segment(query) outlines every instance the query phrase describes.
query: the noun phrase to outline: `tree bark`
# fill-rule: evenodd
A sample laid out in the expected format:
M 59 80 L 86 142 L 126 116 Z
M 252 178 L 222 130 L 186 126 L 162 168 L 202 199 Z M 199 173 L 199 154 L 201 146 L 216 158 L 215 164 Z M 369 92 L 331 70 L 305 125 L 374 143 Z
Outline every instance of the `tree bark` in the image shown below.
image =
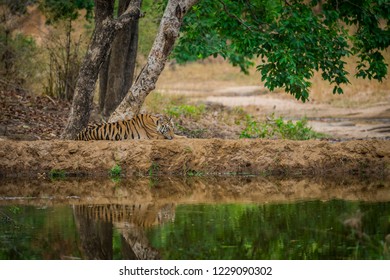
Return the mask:
M 137 53 L 138 41 L 138 20 L 130 22 L 122 29 L 118 32 L 114 40 L 108 60 L 102 68 L 100 72 L 99 79 L 100 80 L 99 97 L 100 110 L 104 118 L 108 118 L 110 115 L 120 103 L 126 95 L 132 85 Z M 131 0 L 120 0 L 118 10 L 119 15 L 125 11 Z
M 72 25 L 72 21 L 69 17 L 66 27 L 65 26 L 66 31 L 66 35 L 65 56 L 65 63 L 64 68 L 65 66 L 64 73 L 64 83 L 65 81 L 64 88 L 65 88 L 64 92 L 65 96 L 64 100 L 70 101 L 74 95 L 72 94 L 70 84 L 71 84 L 69 72 L 70 64 L 69 66 L 70 60 L 71 45 L 72 39 L 71 41 Z
M 108 78 L 110 59 L 110 54 L 108 54 L 107 57 L 100 70 L 98 78 L 99 86 L 99 112 L 102 113 L 104 109 L 105 105 L 106 96 L 108 83 Z
M 110 117 L 108 121 L 113 122 L 123 119 L 129 119 L 138 114 L 147 96 L 155 87 L 157 81 L 173 48 L 175 42 L 178 37 L 183 18 L 190 8 L 200 0 L 169 0 L 165 9 L 163 17 L 161 21 L 158 33 L 148 57 L 147 62 L 136 79 L 133 85 L 123 100 Z
M 107 54 L 107 57 L 102 66 L 99 73 L 99 111 L 102 112 L 104 108 L 105 96 L 107 89 L 108 70 L 110 58 L 110 54 Z M 100 25 L 102 24 L 103 19 L 108 18 L 113 16 L 114 10 L 114 0 L 108 1 L 95 1 L 95 24 Z
M 92 108 L 93 95 L 97 78 L 101 67 L 105 60 L 117 32 L 125 26 L 130 21 L 138 19 L 140 14 L 140 0 L 136 0 L 131 2 L 125 12 L 117 19 L 113 19 L 109 13 L 99 12 L 97 14 L 96 26 L 90 43 L 88 49 L 81 67 L 78 80 L 76 84 L 75 92 L 69 118 L 65 129 L 62 138 L 67 139 L 74 139 L 80 130 L 87 126 Z M 112 3 L 112 1 L 95 0 L 96 9 L 104 9 Z

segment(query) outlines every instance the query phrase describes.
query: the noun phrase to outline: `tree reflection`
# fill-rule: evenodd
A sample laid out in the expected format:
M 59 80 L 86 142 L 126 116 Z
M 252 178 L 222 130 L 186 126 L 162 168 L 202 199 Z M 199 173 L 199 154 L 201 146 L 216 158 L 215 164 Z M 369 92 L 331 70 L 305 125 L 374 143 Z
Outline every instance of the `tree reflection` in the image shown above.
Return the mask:
M 245 176 L 212 178 L 159 178 L 150 185 L 150 177 L 133 178 L 119 182 L 105 181 L 98 184 L 93 180 L 37 181 L 0 181 L 0 259 L 304 259 L 390 259 L 390 181 L 361 181 L 353 179 L 327 181 L 314 178 L 274 178 Z
M 280 204 L 260 204 L 190 205 L 182 205 L 177 208 L 175 222 L 161 227 L 148 229 L 148 236 L 154 247 L 161 249 L 163 259 L 312 259 L 390 259 L 386 237 L 390 232 L 390 203 L 382 203 L 374 204 L 334 200 L 326 202 L 315 201 Z
M 78 205 L 73 207 L 73 211 L 75 219 L 80 236 L 81 247 L 85 258 L 90 259 L 113 259 L 113 247 L 117 244 L 112 244 L 113 240 L 113 228 L 120 234 L 120 250 L 121 258 L 126 259 L 160 259 L 159 252 L 150 246 L 149 242 L 145 234 L 145 228 L 156 225 L 160 225 L 167 221 L 174 221 L 174 204 L 167 204 L 160 207 L 153 204 L 135 204 L 133 205 Z

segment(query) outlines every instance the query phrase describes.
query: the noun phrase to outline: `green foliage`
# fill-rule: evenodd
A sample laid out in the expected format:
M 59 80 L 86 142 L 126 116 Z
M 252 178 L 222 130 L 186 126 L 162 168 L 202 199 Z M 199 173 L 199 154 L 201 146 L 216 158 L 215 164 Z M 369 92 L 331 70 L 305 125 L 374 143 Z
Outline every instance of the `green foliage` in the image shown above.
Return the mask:
M 21 208 L 18 206 L 12 205 L 14 206 L 10 206 L 9 209 L 10 212 L 16 215 L 17 213 L 18 215 L 21 211 Z
M 49 173 L 49 178 L 53 180 L 60 179 L 65 179 L 66 177 L 66 172 L 64 170 L 52 169 Z
M 0 206 L 0 260 L 32 260 L 61 259 L 65 256 L 71 256 L 75 258 L 81 258 L 82 254 L 78 247 L 78 237 L 77 228 L 72 215 L 72 209 L 67 206 L 59 206 L 53 207 L 47 206 L 43 207 L 39 207 L 35 206 Z M 2 223 L 5 217 L 8 222 Z
M 177 123 L 176 122 L 175 127 L 176 129 L 181 132 L 181 134 L 185 135 L 190 138 L 202 138 L 202 137 L 207 130 L 207 129 L 202 128 L 194 129 L 190 129 L 181 125 Z
M 139 34 L 138 41 L 139 39 L 138 48 L 138 54 L 144 57 L 147 57 L 152 46 L 154 42 L 159 26 L 160 21 L 162 16 L 165 5 L 162 5 L 161 1 L 149 0 L 142 0 L 142 10 L 144 13 L 144 17 L 140 19 L 139 30 Z
M 120 177 L 122 173 L 122 169 L 120 165 L 117 164 L 111 168 L 109 173 L 112 178 L 118 178 Z
M 156 175 L 158 175 L 159 168 L 159 164 L 155 162 L 152 162 L 152 163 L 148 171 L 148 175 L 152 177 Z
M 387 73 L 387 65 L 381 52 L 390 45 L 390 32 L 389 28 L 390 10 L 388 1 L 378 0 L 343 1 L 333 0 L 325 2 L 319 12 L 312 8 L 320 2 L 316 0 L 308 1 L 299 0 L 283 1 L 261 0 L 248 1 L 242 0 L 235 1 L 229 0 L 204 0 L 195 5 L 184 20 L 183 34 L 174 51 L 175 58 L 182 63 L 219 55 L 230 61 L 234 65 L 239 67 L 246 73 L 254 58 L 259 57 L 261 61 L 257 68 L 266 87 L 270 89 L 283 88 L 299 100 L 306 101 L 309 97 L 310 81 L 316 71 L 321 71 L 323 79 L 334 85 L 333 93 L 343 94 L 342 86 L 349 83 L 343 59 L 352 54 L 359 58 L 356 73 L 357 77 L 382 80 Z
M 251 116 L 247 114 L 246 126 L 244 130 L 240 133 L 240 138 L 278 138 L 294 140 L 304 140 L 322 138 L 326 137 L 324 134 L 318 133 L 312 130 L 312 128 L 307 125 L 307 120 L 308 119 L 304 118 L 295 122 L 290 120 L 286 121 L 282 117 L 276 118 L 272 115 L 265 123 L 261 123 L 257 121 Z
M 143 105 L 144 105 L 146 111 L 158 114 L 170 107 L 180 106 L 186 104 L 187 102 L 187 98 L 183 95 L 164 95 L 159 92 L 152 92 L 152 93 L 148 95 Z
M 326 20 L 336 23 L 337 20 L 341 20 L 349 26 L 357 27 L 357 31 L 351 36 L 352 44 L 352 53 L 359 57 L 356 76 L 364 78 L 375 79 L 379 81 L 383 80 L 387 74 L 387 66 L 381 52 L 387 49 L 390 44 L 390 30 L 389 26 L 390 14 L 390 5 L 388 0 L 370 0 L 348 1 L 343 1 L 331 0 L 324 3 L 323 7 Z
M 43 0 L 40 4 L 41 9 L 47 17 L 47 24 L 54 24 L 61 21 L 76 20 L 80 15 L 81 10 L 86 10 L 85 18 L 89 21 L 93 19 L 94 0 Z M 154 41 L 163 12 L 164 5 L 162 5 L 161 1 L 145 0 L 142 3 L 142 11 L 144 12 L 144 16 L 141 20 L 139 27 L 139 40 L 138 53 L 145 57 L 147 56 Z M 116 15 L 119 1 L 115 1 L 115 17 Z
M 0 87 L 20 89 L 28 88 L 30 83 L 39 79 L 42 66 L 39 60 L 39 50 L 33 38 L 19 33 L 14 35 L 12 35 L 0 26 L 0 79 Z
M 135 232 L 142 230 L 149 245 L 159 252 L 162 259 L 181 259 L 240 260 L 251 259 L 255 260 L 266 259 L 309 259 L 313 260 L 346 259 L 378 260 L 390 258 L 388 239 L 390 215 L 390 203 L 335 200 L 325 201 L 315 200 L 293 202 L 256 204 L 250 203 L 235 203 L 225 204 L 217 203 L 183 204 L 175 206 L 174 212 L 166 212 L 163 207 L 156 206 L 159 214 L 175 215 L 173 220 L 163 219 L 160 223 L 150 227 L 134 228 Z M 100 256 L 102 251 L 109 252 L 105 257 L 115 259 L 130 258 L 123 247 L 130 245 L 123 239 L 123 232 L 99 215 L 92 219 L 88 213 L 95 213 L 89 204 L 72 207 L 57 205 L 43 207 L 20 205 L 0 205 L 0 260 L 33 259 L 63 259 L 65 255 L 74 258 L 88 258 Z M 79 249 L 82 241 L 89 236 L 98 236 L 97 240 L 103 241 L 96 250 L 88 254 Z M 145 214 L 140 214 L 137 220 L 141 222 L 155 212 L 153 207 Z M 106 207 L 108 217 L 114 216 L 115 207 Z M 187 196 L 192 197 L 191 185 L 187 185 L 188 191 Z M 125 205 L 124 209 L 131 210 L 133 204 Z M 221 194 L 217 190 L 216 197 Z
M 158 184 L 159 180 L 158 174 L 159 170 L 159 164 L 153 161 L 148 171 L 149 180 L 148 184 L 150 188 L 153 188 Z
M 286 260 L 293 259 L 297 260 L 342 259 L 389 259 L 390 255 L 386 247 L 384 237 L 388 234 L 389 222 L 389 216 L 388 212 L 390 206 L 389 202 L 381 203 L 369 203 L 332 200 L 334 201 L 314 201 L 276 204 L 272 203 L 258 204 L 199 204 L 179 205 L 176 209 L 174 222 L 165 224 L 159 227 L 152 227 L 146 231 L 152 246 L 162 252 L 162 259 L 215 259 L 224 260 L 269 259 Z M 361 227 L 353 228 L 346 225 L 349 218 L 356 219 Z M 355 213 L 360 212 L 365 214 L 360 217 Z
M 192 129 L 187 128 L 182 122 L 183 118 L 188 118 L 193 121 L 197 121 L 209 112 L 205 104 L 201 104 L 195 105 L 186 104 L 187 100 L 186 96 L 180 95 L 174 96 L 168 95 L 170 96 L 163 95 L 158 92 L 154 92 L 146 98 L 144 105 L 146 111 L 154 113 L 161 113 L 162 111 L 167 115 L 175 119 L 175 128 L 177 132 L 181 135 L 185 135 L 191 138 L 201 138 L 202 136 L 207 130 L 202 128 Z
M 91 22 L 94 4 L 93 0 L 42 0 L 39 6 L 46 17 L 46 23 L 50 25 L 54 25 L 56 32 L 51 32 L 51 35 L 46 42 L 46 49 L 49 55 L 47 82 L 45 86 L 45 94 L 70 101 L 73 99 L 74 92 L 79 71 L 83 55 L 82 40 L 82 35 L 75 39 L 72 35 L 74 31 L 72 22 L 79 18 L 80 9 L 86 11 L 85 19 Z
M 0 0 L 0 89 L 11 89 L 24 90 L 26 85 L 31 81 L 30 77 L 35 78 L 35 74 L 39 72 L 36 67 L 39 63 L 31 63 L 31 62 L 37 54 L 35 42 L 32 38 L 25 36 L 18 31 L 22 24 L 23 18 L 27 13 L 28 6 L 35 4 L 37 0 Z
M 181 104 L 183 105 L 172 105 L 168 106 L 165 110 L 166 114 L 167 114 L 171 117 L 179 118 L 181 116 L 189 117 L 195 119 L 199 119 L 205 112 L 205 104 L 195 105 Z
M 39 0 L 0 0 L 0 6 L 5 7 L 6 7 L 11 15 L 22 15 L 26 13 L 27 11 L 27 7 L 36 3 Z
M 120 165 L 118 164 L 117 164 L 111 168 L 109 172 L 109 176 L 111 177 L 111 181 L 117 184 L 121 182 L 122 169 Z
M 204 176 L 204 172 L 203 171 L 189 170 L 186 172 L 186 176 L 191 177 L 200 177 Z
M 55 23 L 59 21 L 70 20 L 76 20 L 79 16 L 79 10 L 86 10 L 85 18 L 91 21 L 93 12 L 94 4 L 93 0 L 43 0 L 40 4 L 41 9 L 47 17 L 47 23 L 51 24 Z

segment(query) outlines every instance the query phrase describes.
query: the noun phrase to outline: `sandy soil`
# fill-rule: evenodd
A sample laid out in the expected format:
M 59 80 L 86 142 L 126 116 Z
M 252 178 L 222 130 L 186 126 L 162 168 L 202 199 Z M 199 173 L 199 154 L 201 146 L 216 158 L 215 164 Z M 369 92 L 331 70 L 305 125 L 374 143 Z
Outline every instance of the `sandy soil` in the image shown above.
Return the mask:
M 312 80 L 313 84 L 310 95 L 310 101 L 305 103 L 296 100 L 290 95 L 280 90 L 276 92 L 269 92 L 260 81 L 259 73 L 252 68 L 249 75 L 245 75 L 239 72 L 239 69 L 232 67 L 222 59 L 218 58 L 197 63 L 165 68 L 157 84 L 156 91 L 166 94 L 184 94 L 191 99 L 222 104 L 229 107 L 239 106 L 255 116 L 263 119 L 273 113 L 278 117 L 282 116 L 286 119 L 297 119 L 305 116 L 309 119 L 309 123 L 316 131 L 329 134 L 331 138 L 346 139 L 362 139 L 371 138 L 390 139 L 390 79 L 385 80 L 381 83 L 373 81 L 354 78 L 353 74 L 355 71 L 352 57 L 348 70 L 351 74 L 349 78 L 352 84 L 344 86 L 344 95 L 332 95 L 333 86 L 322 80 L 321 75 L 317 72 Z
M 121 165 L 123 176 L 140 175 L 185 175 L 194 176 L 208 174 L 268 174 L 333 176 L 346 174 L 383 177 L 388 176 L 390 167 L 390 101 L 385 98 L 373 103 L 347 107 L 321 102 L 302 103 L 285 94 L 267 92 L 262 87 L 247 85 L 235 85 L 230 82 L 226 88 L 217 83 L 207 91 L 201 89 L 188 92 L 179 88 L 180 92 L 188 95 L 189 100 L 222 105 L 214 105 L 229 115 L 229 107 L 240 106 L 255 117 L 264 118 L 273 113 L 281 115 L 287 119 L 297 119 L 305 116 L 310 120 L 309 124 L 317 131 L 330 134 L 332 140 L 293 141 L 281 140 L 237 140 L 237 132 L 217 122 L 217 118 L 212 118 L 193 121 L 193 125 L 202 125 L 202 127 L 193 127 L 193 130 L 206 128 L 214 134 L 200 136 L 207 139 L 183 139 L 171 141 L 78 142 L 57 140 L 65 124 L 70 106 L 44 97 L 13 94 L 0 95 L 0 109 L 4 112 L 0 117 L 0 176 L 13 177 L 23 175 L 42 178 L 47 178 L 51 170 L 63 170 L 69 175 L 108 176 L 109 170 L 116 165 Z M 174 89 L 165 88 L 164 94 L 176 94 Z M 13 141 L 15 140 L 39 140 L 37 141 Z M 215 114 L 221 113 L 216 109 Z
M 239 174 L 256 174 L 267 175 L 271 174 L 332 176 L 349 174 L 376 177 L 388 176 L 390 166 L 390 141 L 382 140 L 360 140 L 340 142 L 321 141 L 317 140 L 303 141 L 244 139 L 238 140 L 206 139 L 179 139 L 175 140 L 154 140 L 113 142 L 109 141 L 0 141 L 0 175 L 7 176 L 22 176 L 47 177 L 52 170 L 63 170 L 70 176 L 75 175 L 108 176 L 110 170 L 116 165 L 121 166 L 123 176 L 140 175 L 181 175 L 194 176 L 212 174 L 234 175 Z
M 390 102 L 379 102 L 368 106 L 352 107 L 347 108 L 333 106 L 329 104 L 313 102 L 305 103 L 300 102 L 289 96 L 284 96 L 280 94 L 273 94 L 267 93 L 263 87 L 257 86 L 237 86 L 218 89 L 209 93 L 206 97 L 201 94 L 191 93 L 195 100 L 217 103 L 231 107 L 237 106 L 245 108 L 245 110 L 257 117 L 264 118 L 274 113 L 276 116 L 283 116 L 288 119 L 298 119 L 305 117 L 309 119 L 309 124 L 315 131 L 327 134 L 334 138 L 347 139 L 354 139 L 375 138 L 390 139 Z
M 0 176 L 27 176 L 47 178 L 51 170 L 63 170 L 69 175 L 108 176 L 109 170 L 117 164 L 121 166 L 123 176 L 140 175 L 188 175 L 193 176 L 209 174 L 252 174 L 317 175 L 322 176 L 338 174 L 342 176 L 346 174 L 384 177 L 390 172 L 390 149 L 389 132 L 390 109 L 387 103 L 371 106 L 345 109 L 321 103 L 306 104 L 278 95 L 262 94 L 257 87 L 230 87 L 217 90 L 207 96 L 191 95 L 193 99 L 224 105 L 214 105 L 215 112 L 229 114 L 228 108 L 232 106 L 241 106 L 254 115 L 261 118 L 273 113 L 293 118 L 308 117 L 312 126 L 318 131 L 331 133 L 338 141 L 321 140 L 303 141 L 271 140 L 232 140 L 231 135 L 237 136 L 237 131 L 231 131 L 212 118 L 195 121 L 192 124 L 201 124 L 212 132 L 218 132 L 205 137 L 210 139 L 184 139 L 169 141 L 80 142 L 52 140 L 57 138 L 66 120 L 68 105 L 44 98 L 12 95 L 1 104 L 5 113 L 0 120 L 5 127 L 4 131 L 5 137 L 0 137 Z M 10 133 L 25 133 L 17 137 L 9 138 Z M 361 138 L 365 140 L 345 141 L 345 139 Z M 14 141 L 10 139 L 35 140 L 39 141 Z M 48 125 L 48 121 L 57 125 Z

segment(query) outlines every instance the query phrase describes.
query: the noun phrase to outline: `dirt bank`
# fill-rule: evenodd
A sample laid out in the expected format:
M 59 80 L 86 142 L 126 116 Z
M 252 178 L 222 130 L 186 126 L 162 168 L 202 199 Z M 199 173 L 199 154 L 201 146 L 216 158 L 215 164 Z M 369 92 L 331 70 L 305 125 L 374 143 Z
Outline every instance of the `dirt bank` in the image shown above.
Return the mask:
M 307 200 L 326 200 L 339 199 L 353 201 L 368 201 L 373 202 L 390 201 L 390 181 L 368 179 L 363 181 L 355 176 L 346 176 L 341 180 L 336 180 L 312 177 L 296 178 L 278 178 L 271 176 L 230 176 L 180 177 L 159 177 L 158 180 L 153 180 L 149 177 L 137 177 L 133 176 L 119 181 L 101 178 L 97 180 L 88 178 L 74 178 L 66 180 L 19 179 L 9 178 L 1 180 L 0 199 L 0 205 L 11 205 L 20 204 L 25 205 L 46 206 L 64 204 L 99 204 L 103 205 L 132 204 L 163 205 L 175 202 L 175 204 L 210 203 L 245 203 L 249 202 L 264 203 L 276 203 Z
M 191 176 L 203 174 L 285 174 L 292 175 L 300 174 L 321 175 L 344 174 L 376 175 L 381 176 L 388 174 L 390 169 L 390 141 L 382 140 L 358 140 L 333 143 L 328 141 L 248 140 L 194 139 L 181 139 L 169 141 L 126 141 L 122 142 L 96 141 L 87 142 L 67 141 L 0 141 L 0 174 L 7 177 L 18 176 L 47 176 L 51 170 L 63 170 L 70 176 L 76 175 L 107 176 L 110 169 L 117 165 L 121 166 L 123 176 L 140 175 L 155 175 L 159 174 L 180 175 L 186 174 Z

